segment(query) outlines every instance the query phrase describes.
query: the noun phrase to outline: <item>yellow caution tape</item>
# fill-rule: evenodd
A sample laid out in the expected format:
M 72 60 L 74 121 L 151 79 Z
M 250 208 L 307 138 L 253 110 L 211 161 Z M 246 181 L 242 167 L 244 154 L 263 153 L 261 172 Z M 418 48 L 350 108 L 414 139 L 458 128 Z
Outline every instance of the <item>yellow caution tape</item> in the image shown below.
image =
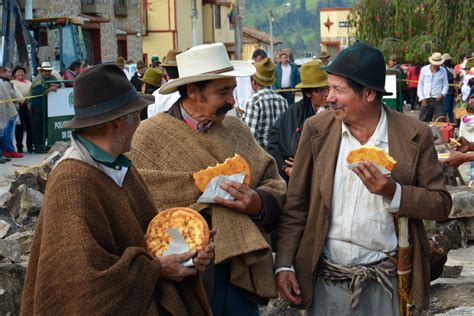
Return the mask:
M 413 80 L 403 79 L 400 81 L 409 82 L 413 82 L 418 83 L 418 80 Z M 462 84 L 448 84 L 448 86 L 462 86 Z
M 42 95 L 31 96 L 20 98 L 8 99 L 4 99 L 0 100 L 0 103 L 17 102 L 25 102 L 23 101 L 35 98 L 43 97 L 46 94 L 40 94 Z

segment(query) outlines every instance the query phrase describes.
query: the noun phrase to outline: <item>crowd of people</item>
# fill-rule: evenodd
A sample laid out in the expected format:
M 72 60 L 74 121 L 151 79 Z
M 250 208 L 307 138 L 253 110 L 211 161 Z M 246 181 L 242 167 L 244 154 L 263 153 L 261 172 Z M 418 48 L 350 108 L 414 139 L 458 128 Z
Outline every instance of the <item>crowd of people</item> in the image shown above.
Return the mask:
M 402 95 L 404 103 L 410 107 L 412 111 L 419 109 L 420 111 L 419 116 L 420 120 L 427 122 L 433 121 L 439 119 L 459 125 L 459 121 L 460 117 L 455 117 L 454 110 L 457 101 L 467 103 L 471 93 L 471 88 L 474 84 L 474 80 L 470 80 L 474 77 L 474 52 L 463 55 L 458 63 L 455 62 L 449 53 L 443 53 L 435 52 L 427 60 L 429 63 L 423 66 L 423 63 L 411 63 L 400 64 L 397 55 L 390 55 L 387 65 L 387 69 L 396 70 L 400 71 L 403 81 Z
M 136 74 L 126 74 L 124 58 L 118 58 L 115 63 L 94 66 L 78 75 L 74 66 L 66 76 L 74 80 L 74 117 L 67 126 L 72 129 L 71 144 L 49 178 L 27 269 L 21 311 L 23 315 L 48 313 L 67 314 L 259 315 L 259 306 L 278 296 L 313 315 L 400 315 L 399 286 L 397 274 L 398 218 L 410 218 L 405 231 L 409 233 L 412 274 L 410 307 L 420 313 L 428 308 L 430 274 L 428 242 L 422 220 L 445 220 L 451 209 L 451 197 L 444 185 L 444 175 L 437 158 L 431 129 L 424 122 L 395 111 L 383 104 L 382 97 L 392 94 L 385 90 L 386 65 L 382 51 L 358 40 L 330 62 L 328 53 L 303 65 L 300 70 L 289 62 L 287 53 L 281 54 L 277 64 L 261 50 L 254 51 L 251 61 L 231 61 L 223 43 L 196 46 L 184 52 L 170 50 L 162 64 L 156 57 L 149 67 L 139 61 Z M 173 207 L 189 207 L 202 213 L 212 232 L 209 244 L 203 249 L 155 257 L 146 252 L 144 236 L 149 222 L 158 212 Z M 232 199 L 214 198 L 214 203 L 197 203 L 201 193 L 194 183 L 192 174 L 230 158 L 237 153 L 249 163 L 250 183 L 226 180 L 219 185 Z M 385 176 L 371 161 L 363 161 L 350 170 L 346 162 L 347 153 L 363 145 L 380 147 L 397 161 L 390 177 Z M 425 85 L 433 83 L 422 78 L 446 73 L 429 66 L 419 72 Z M 32 83 L 31 94 L 52 91 L 58 87 Z M 420 97 L 426 106 L 438 106 L 437 94 Z M 442 55 L 434 53 L 429 60 L 431 64 L 444 62 Z M 50 70 L 42 65 L 40 83 L 51 75 Z M 301 89 L 303 98 L 295 102 L 293 89 Z M 423 85 L 418 94 L 432 91 Z M 463 141 L 462 151 L 473 146 Z M 192 267 L 180 264 L 191 259 Z

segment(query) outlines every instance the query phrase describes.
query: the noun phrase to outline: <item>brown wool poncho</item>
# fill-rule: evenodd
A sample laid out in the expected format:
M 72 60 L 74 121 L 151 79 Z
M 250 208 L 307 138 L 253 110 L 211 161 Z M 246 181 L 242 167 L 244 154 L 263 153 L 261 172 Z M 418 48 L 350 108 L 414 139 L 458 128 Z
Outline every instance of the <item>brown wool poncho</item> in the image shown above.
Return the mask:
M 221 162 L 237 153 L 244 157 L 249 163 L 251 171 L 251 187 L 271 194 L 281 206 L 285 195 L 286 185 L 279 175 L 274 160 L 256 142 L 247 126 L 235 117 L 226 117 L 222 123 L 215 123 L 208 132 L 201 133 L 191 128 L 185 123 L 165 113 L 161 113 L 141 123 L 134 136 L 133 143 L 132 159 L 143 177 L 158 210 L 181 206 L 189 206 L 197 210 L 210 209 L 212 216 L 212 226 L 218 230 L 215 237 L 216 251 L 215 263 L 229 262 L 231 269 L 231 283 L 265 299 L 275 297 L 276 293 L 273 274 L 273 265 L 270 247 L 264 237 L 265 232 L 252 221 L 248 216 L 215 204 L 209 205 L 195 204 L 201 193 L 193 182 L 192 173 Z
M 44 202 L 36 230 L 26 277 L 21 308 L 21 315 L 51 314 L 57 315 L 207 315 L 211 313 L 200 281 L 197 277 L 187 278 L 182 282 L 176 283 L 160 279 L 160 262 L 149 255 L 144 248 L 144 236 L 148 223 L 157 212 L 140 176 L 133 166 L 128 172 L 121 188 L 102 171 L 84 162 L 73 159 L 67 159 L 59 163 L 48 180 Z

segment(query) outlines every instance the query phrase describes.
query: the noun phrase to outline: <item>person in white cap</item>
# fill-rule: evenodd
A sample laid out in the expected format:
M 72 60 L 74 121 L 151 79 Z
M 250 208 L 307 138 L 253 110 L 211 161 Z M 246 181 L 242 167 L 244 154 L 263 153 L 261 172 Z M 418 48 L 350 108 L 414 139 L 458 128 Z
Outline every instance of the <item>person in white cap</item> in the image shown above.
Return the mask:
M 430 64 L 425 66 L 421 70 L 418 85 L 417 92 L 421 105 L 419 119 L 422 121 L 428 122 L 432 120 L 435 120 L 439 117 L 445 116 L 444 103 L 444 98 L 448 92 L 448 78 L 446 70 L 441 66 L 445 60 L 440 52 L 434 52 L 429 59 Z
M 159 89 L 160 94 L 167 94 L 179 90 L 180 97 L 167 112 L 158 114 L 141 123 L 133 139 L 131 156 L 145 181 L 158 210 L 174 207 L 190 207 L 201 212 L 212 228 L 217 229 L 215 240 L 215 271 L 202 276 L 214 316 L 225 315 L 259 315 L 258 304 L 266 304 L 269 299 L 277 296 L 273 274 L 272 251 L 264 236 L 275 229 L 287 186 L 279 175 L 275 161 L 258 145 L 248 127 L 239 119 L 225 114 L 234 106 L 233 90 L 236 86 L 236 77 L 246 77 L 255 74 L 255 66 L 243 61 L 230 61 L 225 46 L 221 43 L 207 45 L 200 45 L 176 56 L 179 78 L 169 82 Z M 193 174 L 239 154 L 250 166 L 250 185 L 226 179 L 219 187 L 232 196 L 232 200 L 217 198 L 210 204 L 197 204 L 201 193 L 193 181 Z
M 37 153 L 43 153 L 47 151 L 47 147 L 45 145 L 44 132 L 45 126 L 44 117 L 44 113 L 46 110 L 44 107 L 43 97 L 38 97 L 31 99 L 31 125 L 32 141 L 33 145 L 32 150 Z M 45 96 L 50 92 L 56 92 L 60 87 L 60 85 L 56 83 L 52 83 L 46 84 L 46 81 L 59 80 L 52 73 L 54 70 L 50 62 L 42 62 L 41 66 L 38 68 L 39 72 L 32 84 L 31 96 L 39 96 L 43 95 Z

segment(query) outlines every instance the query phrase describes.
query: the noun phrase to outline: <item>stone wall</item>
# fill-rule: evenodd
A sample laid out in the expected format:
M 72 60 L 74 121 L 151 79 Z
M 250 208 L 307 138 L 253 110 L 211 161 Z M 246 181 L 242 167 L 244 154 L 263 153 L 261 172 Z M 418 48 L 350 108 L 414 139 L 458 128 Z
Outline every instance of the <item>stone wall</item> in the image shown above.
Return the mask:
M 113 62 L 117 56 L 117 42 L 116 29 L 120 27 L 138 32 L 141 32 L 141 1 L 135 0 L 128 0 L 127 4 L 129 8 L 129 15 L 125 18 L 116 17 L 114 13 L 114 1 L 108 0 L 108 13 L 102 16 L 106 18 L 111 22 L 100 24 L 101 44 L 101 62 Z M 78 16 L 81 12 L 81 0 L 52 0 L 50 10 L 34 10 L 34 18 L 46 17 L 65 16 Z M 135 35 L 127 35 L 127 48 L 128 58 L 136 61 L 142 59 L 142 37 Z M 49 40 L 53 43 L 57 42 L 53 35 Z

